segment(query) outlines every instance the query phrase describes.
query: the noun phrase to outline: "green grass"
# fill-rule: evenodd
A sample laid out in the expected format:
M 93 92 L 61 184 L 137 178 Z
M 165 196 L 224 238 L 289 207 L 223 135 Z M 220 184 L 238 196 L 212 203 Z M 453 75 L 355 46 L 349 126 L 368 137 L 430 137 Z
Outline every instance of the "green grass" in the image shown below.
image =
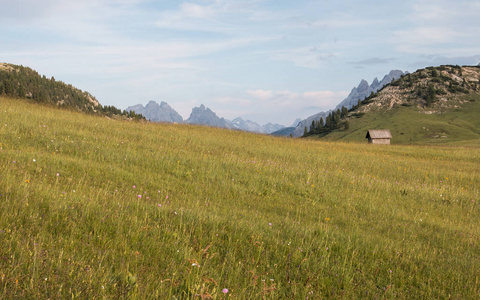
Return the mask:
M 20 100 L 0 98 L 0 298 L 163 299 L 199 299 L 203 298 L 262 299 L 378 298 L 397 299 L 478 299 L 480 295 L 480 154 L 477 148 L 462 147 L 388 146 L 279 138 L 204 127 L 119 121 L 48 108 Z
M 386 111 L 382 108 L 365 114 L 360 118 L 351 118 L 349 121 L 350 126 L 349 130 L 336 130 L 323 139 L 346 141 L 365 142 L 365 138 L 367 130 L 372 129 L 390 129 L 392 136 L 391 143 L 398 144 L 437 145 L 451 145 L 480 146 L 480 94 L 471 94 L 463 96 L 461 100 L 468 102 L 459 105 L 459 109 L 445 109 L 442 113 L 424 114 L 414 107 L 397 106 L 390 110 Z

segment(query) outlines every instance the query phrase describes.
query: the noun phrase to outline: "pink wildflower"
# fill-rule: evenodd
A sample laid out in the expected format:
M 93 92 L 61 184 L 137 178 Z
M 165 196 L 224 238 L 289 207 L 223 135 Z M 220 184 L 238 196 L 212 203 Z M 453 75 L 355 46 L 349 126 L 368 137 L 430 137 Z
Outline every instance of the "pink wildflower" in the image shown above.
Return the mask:
M 226 288 L 225 288 L 221 291 L 225 294 L 226 294 L 230 291 Z

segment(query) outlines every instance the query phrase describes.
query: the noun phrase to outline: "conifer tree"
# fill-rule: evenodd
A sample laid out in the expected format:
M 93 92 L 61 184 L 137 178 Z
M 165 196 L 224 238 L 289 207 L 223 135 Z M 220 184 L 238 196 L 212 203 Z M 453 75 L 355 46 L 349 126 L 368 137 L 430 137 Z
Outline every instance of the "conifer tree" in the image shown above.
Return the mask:
M 347 107 L 343 106 L 342 105 L 341 118 L 347 117 L 346 116 L 348 115 L 348 111 Z

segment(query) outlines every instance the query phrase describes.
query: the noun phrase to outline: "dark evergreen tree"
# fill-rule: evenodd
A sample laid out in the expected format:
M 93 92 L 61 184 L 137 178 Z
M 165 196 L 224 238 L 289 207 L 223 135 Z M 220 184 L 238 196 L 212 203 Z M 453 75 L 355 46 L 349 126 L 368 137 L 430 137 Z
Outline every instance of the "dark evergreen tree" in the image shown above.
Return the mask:
M 8 96 L 14 96 L 15 92 L 13 82 L 11 80 L 7 80 L 5 81 L 4 82 L 5 90 L 5 94 Z
M 342 105 L 341 118 L 345 118 L 348 114 L 348 110 L 347 107 L 343 106 Z
M 435 99 L 436 93 L 435 89 L 433 85 L 429 85 L 427 89 L 426 102 L 426 106 L 429 107 L 433 103 Z

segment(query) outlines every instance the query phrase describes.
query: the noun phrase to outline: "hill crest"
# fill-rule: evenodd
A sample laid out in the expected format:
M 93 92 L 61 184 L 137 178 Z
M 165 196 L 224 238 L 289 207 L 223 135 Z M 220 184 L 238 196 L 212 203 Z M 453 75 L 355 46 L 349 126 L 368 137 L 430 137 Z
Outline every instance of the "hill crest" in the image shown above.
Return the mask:
M 126 117 L 132 119 L 144 119 L 142 115 L 131 112 L 122 111 L 114 106 L 102 106 L 98 100 L 93 95 L 86 91 L 83 91 L 61 81 L 56 80 L 53 76 L 49 78 L 28 67 L 5 63 L 0 63 L 0 95 L 22 98 L 45 104 L 63 108 L 71 109 L 87 113 L 110 117 L 119 116 Z

